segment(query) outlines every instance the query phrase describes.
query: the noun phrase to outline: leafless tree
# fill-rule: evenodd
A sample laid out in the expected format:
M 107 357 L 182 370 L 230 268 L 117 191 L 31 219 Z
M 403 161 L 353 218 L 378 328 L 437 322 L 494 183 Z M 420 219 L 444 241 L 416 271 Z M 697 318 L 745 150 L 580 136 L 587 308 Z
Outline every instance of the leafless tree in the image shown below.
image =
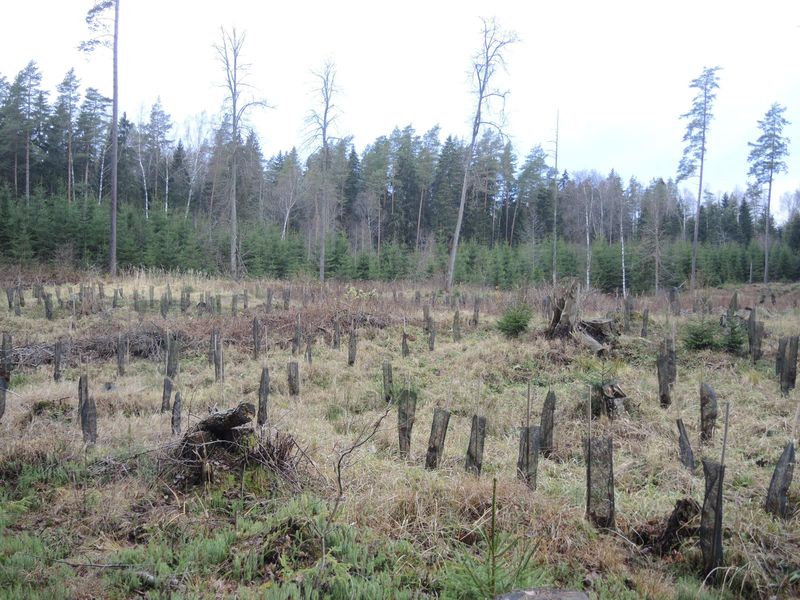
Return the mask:
M 504 67 L 505 63 L 503 56 L 504 48 L 518 40 L 514 33 L 502 31 L 494 20 L 482 19 L 483 32 L 482 47 L 474 57 L 472 66 L 475 86 L 474 92 L 477 98 L 475 114 L 473 120 L 470 143 L 467 149 L 465 160 L 464 179 L 462 185 L 458 214 L 450 254 L 446 283 L 446 289 L 451 292 L 454 278 L 456 257 L 465 208 L 467 192 L 470 175 L 470 169 L 480 128 L 485 124 L 483 110 L 492 98 L 504 99 L 506 93 L 490 87 L 490 82 L 498 67 Z
M 314 212 L 318 226 L 319 242 L 319 275 L 320 281 L 325 282 L 325 272 L 327 224 L 331 217 L 331 191 L 329 187 L 329 175 L 331 159 L 330 154 L 330 130 L 337 118 L 337 108 L 332 99 L 338 90 L 335 83 L 336 71 L 335 64 L 330 60 L 325 62 L 321 70 L 312 72 L 319 86 L 315 90 L 319 97 L 320 105 L 311 111 L 307 120 L 310 130 L 310 141 L 319 142 L 320 161 L 319 168 L 320 174 L 319 191 L 315 195 Z
M 241 63 L 245 34 L 239 34 L 234 27 L 229 31 L 221 28 L 221 42 L 214 46 L 219 60 L 224 70 L 225 81 L 223 85 L 227 93 L 226 101 L 230 107 L 232 141 L 230 189 L 230 272 L 235 277 L 239 271 L 239 247 L 237 205 L 237 164 L 240 130 L 243 118 L 249 109 L 256 107 L 266 107 L 266 103 L 262 100 L 250 99 L 246 100 L 241 96 L 245 90 L 250 87 L 244 80 L 249 70 L 249 65 Z

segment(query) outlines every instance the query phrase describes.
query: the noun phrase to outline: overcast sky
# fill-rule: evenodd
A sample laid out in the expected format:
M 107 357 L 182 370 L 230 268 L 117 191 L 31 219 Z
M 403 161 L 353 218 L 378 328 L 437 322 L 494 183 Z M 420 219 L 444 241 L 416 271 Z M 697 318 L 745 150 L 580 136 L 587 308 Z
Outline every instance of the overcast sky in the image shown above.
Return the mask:
M 496 84 L 509 92 L 506 108 L 507 129 L 521 162 L 532 146 L 539 143 L 551 154 L 554 148 L 556 113 L 560 113 L 559 167 L 570 171 L 615 169 L 626 179 L 633 175 L 646 184 L 652 177 L 674 177 L 683 147 L 684 122 L 679 117 L 689 109 L 694 92 L 687 86 L 707 66 L 722 66 L 708 145 L 705 188 L 717 192 L 746 187 L 748 142 L 758 138 L 757 122 L 775 101 L 787 106 L 786 116 L 792 123 L 785 132 L 790 139 L 789 173 L 776 181 L 775 196 L 800 188 L 800 3 L 796 0 L 727 1 L 705 0 L 638 1 L 464 1 L 408 0 L 404 2 L 304 0 L 300 2 L 173 0 L 120 0 L 120 108 L 135 122 L 159 97 L 181 136 L 184 123 L 203 111 L 218 116 L 223 101 L 222 72 L 212 46 L 219 41 L 221 26 L 246 32 L 244 51 L 255 93 L 273 107 L 251 114 L 250 124 L 258 131 L 266 157 L 303 143 L 305 118 L 315 102 L 313 73 L 328 59 L 336 62 L 339 114 L 336 135 L 352 135 L 358 150 L 398 126 L 412 125 L 420 135 L 438 123 L 445 135 L 467 136 L 474 107 L 470 84 L 470 58 L 480 46 L 481 17 L 495 17 L 503 28 L 515 31 L 520 41 L 507 51 L 507 72 L 499 74 Z M 84 18 L 92 0 L 42 0 L 10 3 L 4 8 L 0 50 L 0 73 L 11 80 L 30 59 L 40 64 L 45 87 L 53 90 L 72 66 L 84 84 L 111 95 L 111 54 L 101 49 L 88 60 L 75 49 L 88 36 Z

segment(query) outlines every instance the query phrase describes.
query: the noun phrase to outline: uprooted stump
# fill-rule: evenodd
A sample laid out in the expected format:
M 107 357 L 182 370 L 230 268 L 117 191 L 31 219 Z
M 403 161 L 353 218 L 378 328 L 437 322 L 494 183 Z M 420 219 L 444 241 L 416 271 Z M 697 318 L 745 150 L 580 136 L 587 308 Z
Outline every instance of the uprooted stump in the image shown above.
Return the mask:
M 249 430 L 238 429 L 249 422 L 256 416 L 256 406 L 251 403 L 241 403 L 235 408 L 222 412 L 213 413 L 202 420 L 189 430 L 183 438 L 178 448 L 178 453 L 182 459 L 191 459 L 204 458 L 207 454 L 207 446 L 217 444 L 224 446 L 240 439 L 244 433 L 249 433 Z
M 610 319 L 595 319 L 587 320 L 579 318 L 578 283 L 574 282 L 564 289 L 562 294 L 549 304 L 552 314 L 551 321 L 546 331 L 546 336 L 551 339 L 556 338 L 572 337 L 580 344 L 590 349 L 593 353 L 598 354 L 608 352 L 614 344 L 619 334 L 619 329 L 616 323 Z

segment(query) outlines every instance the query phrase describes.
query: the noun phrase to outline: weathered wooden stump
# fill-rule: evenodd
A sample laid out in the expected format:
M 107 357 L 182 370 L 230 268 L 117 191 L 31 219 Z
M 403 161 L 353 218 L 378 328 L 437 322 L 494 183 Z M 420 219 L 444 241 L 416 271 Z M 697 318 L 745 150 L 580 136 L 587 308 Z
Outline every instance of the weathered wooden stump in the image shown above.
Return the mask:
M 350 330 L 349 336 L 348 347 L 348 366 L 353 366 L 356 360 L 357 340 L 356 330 L 354 326 Z
M 291 396 L 298 396 L 300 391 L 299 370 L 299 364 L 295 361 L 289 362 L 287 367 L 288 371 L 288 382 L 289 392 Z
M 538 459 L 540 440 L 540 426 L 527 426 L 520 429 L 519 451 L 517 465 L 517 477 L 526 483 L 528 488 L 532 490 L 536 490 L 538 470 Z
M 400 457 L 408 458 L 410 451 L 411 434 L 415 418 L 417 395 L 415 391 L 407 389 L 400 390 L 398 401 L 398 424 L 399 446 Z
M 778 341 L 778 349 L 776 354 L 775 375 L 780 379 L 782 375 L 783 369 L 783 365 L 784 355 L 786 350 L 786 346 L 788 342 L 788 337 L 781 337 Z
M 44 301 L 45 315 L 46 319 L 52 321 L 54 318 L 53 308 L 52 295 L 48 293 L 44 293 Z
M 668 300 L 670 308 L 671 314 L 674 316 L 680 316 L 681 309 L 680 302 L 680 296 L 678 288 L 674 287 L 670 287 L 668 294 Z
M 453 321 L 453 341 L 457 342 L 461 340 L 461 330 L 460 317 L 460 313 L 457 309 L 454 314 Z
M 62 377 L 61 371 L 64 352 L 64 346 L 62 340 L 56 340 L 54 347 L 54 363 L 53 378 L 55 382 L 59 382 Z
M 254 317 L 252 323 L 253 351 L 253 359 L 257 360 L 260 354 L 262 345 L 262 327 L 258 318 L 259 317 Z
M 304 355 L 307 364 L 312 365 L 312 352 L 313 338 L 310 334 L 306 339 L 306 345 Z
M 267 290 L 265 303 L 266 313 L 269 314 L 271 313 L 273 305 L 273 288 L 268 288 Z
M 793 442 L 789 442 L 785 447 L 773 473 L 767 495 L 765 506 L 766 511 L 777 517 L 783 518 L 787 518 L 788 514 L 788 509 L 787 494 L 792 482 L 795 462 L 795 448 Z
M 484 416 L 473 415 L 470 435 L 470 439 L 465 460 L 465 470 L 478 476 L 481 474 L 484 445 L 484 441 L 486 432 L 486 420 Z
M 336 350 L 340 349 L 341 343 L 341 326 L 339 320 L 335 320 L 333 325 L 332 348 Z
M 626 334 L 630 334 L 632 331 L 632 316 L 634 309 L 634 300 L 631 294 L 628 294 L 625 299 L 623 315 L 623 324 L 624 330 Z
M 91 445 L 96 442 L 97 434 L 97 424 L 96 405 L 93 397 L 89 395 L 88 388 L 88 376 L 84 374 L 79 377 L 78 392 L 79 397 L 78 410 L 79 420 L 83 436 L 84 443 Z
M 450 415 L 449 411 L 437 407 L 434 411 L 432 426 L 428 446 L 425 465 L 426 469 L 436 469 L 440 464 L 444 448 L 445 439 Z
M 410 355 L 410 349 L 408 343 L 409 336 L 407 332 L 403 330 L 402 338 L 401 353 L 404 358 Z
M 701 425 L 700 438 L 701 443 L 707 442 L 712 440 L 718 414 L 718 403 L 716 394 L 713 388 L 710 384 L 703 382 L 700 387 L 701 413 L 700 427 Z
M 641 337 L 646 338 L 648 337 L 649 317 L 649 308 L 645 308 L 642 315 L 642 320 Z
M 414 296 L 414 303 L 418 305 L 421 303 L 421 292 L 418 290 L 416 290 Z
M 290 305 L 291 290 L 288 287 L 283 289 L 283 308 L 284 310 L 288 310 Z
M 693 451 L 683 421 L 679 417 L 676 421 L 679 434 L 679 442 L 680 462 L 694 475 L 695 463 Z
M 9 312 L 13 310 L 14 306 L 14 302 L 15 290 L 13 287 L 7 287 L 5 290 L 7 299 L 8 307 Z
M 384 400 L 388 403 L 392 401 L 394 395 L 393 380 L 392 365 L 391 361 L 384 361 L 382 366 L 383 384 L 383 392 Z
M 556 403 L 556 396 L 554 390 L 549 390 L 546 396 L 541 414 L 540 437 L 539 445 L 542 456 L 546 458 L 550 457 L 554 451 L 553 434 Z
M 117 337 L 116 356 L 118 376 L 124 376 L 127 361 L 128 351 L 128 336 L 120 332 Z
M 0 377 L 10 383 L 11 374 L 13 370 L 13 344 L 12 335 L 7 332 L 2 332 L 2 346 L 0 346 Z
M 173 435 L 179 435 L 181 431 L 181 421 L 182 401 L 182 397 L 180 391 L 176 391 L 175 398 L 172 408 L 171 423 L 171 430 Z
M 166 319 L 168 315 L 169 311 L 169 304 L 167 294 L 163 293 L 160 299 L 160 313 L 162 318 Z
M 269 374 L 269 370 L 267 367 L 263 367 L 262 369 L 258 394 L 259 404 L 258 402 L 257 424 L 262 427 L 268 423 L 268 412 L 269 390 L 270 381 Z
M 587 476 L 587 503 L 586 513 L 587 519 L 599 528 L 610 529 L 615 528 L 615 511 L 613 465 L 613 450 L 612 437 L 593 437 L 589 439 L 584 439 L 584 454 L 586 462 Z
M 212 330 L 211 339 L 211 356 L 215 372 L 215 382 L 224 381 L 224 364 L 223 345 L 221 336 L 219 330 L 216 328 Z
M 750 311 L 747 329 L 748 334 L 749 350 L 751 358 L 754 363 L 758 361 L 762 355 L 762 342 L 764 335 L 764 327 L 763 322 L 757 321 L 757 314 L 754 306 Z
M 723 503 L 722 490 L 725 466 L 712 460 L 703 459 L 702 462 L 705 479 L 705 488 L 704 499 L 701 514 L 701 521 L 699 535 L 699 541 L 702 554 L 703 566 L 703 575 L 707 577 L 723 564 L 722 529 Z
M 295 356 L 299 351 L 301 346 L 302 340 L 302 327 L 299 312 L 296 316 L 293 338 L 292 339 L 292 355 Z
M 783 351 L 783 357 L 781 361 L 780 384 L 781 391 L 784 396 L 788 394 L 790 390 L 795 388 L 797 371 L 798 336 L 791 336 L 786 339 Z
M 435 348 L 436 328 L 436 324 L 433 318 L 431 317 L 428 324 L 428 343 L 429 351 L 433 352 Z
M 473 313 L 472 320 L 471 318 L 470 324 L 475 327 L 479 324 L 480 308 L 481 301 L 479 296 L 476 295 L 474 298 Z
M 166 339 L 166 353 L 165 374 L 163 386 L 161 412 L 167 412 L 170 408 L 171 397 L 174 385 L 178 372 L 178 360 L 179 344 L 175 334 L 167 334 Z
M 233 293 L 231 299 L 231 316 L 236 317 L 238 316 L 238 301 L 239 297 L 237 293 Z
M 430 310 L 430 305 L 426 303 L 423 307 L 423 330 L 425 333 L 429 333 L 430 319 L 431 321 Z

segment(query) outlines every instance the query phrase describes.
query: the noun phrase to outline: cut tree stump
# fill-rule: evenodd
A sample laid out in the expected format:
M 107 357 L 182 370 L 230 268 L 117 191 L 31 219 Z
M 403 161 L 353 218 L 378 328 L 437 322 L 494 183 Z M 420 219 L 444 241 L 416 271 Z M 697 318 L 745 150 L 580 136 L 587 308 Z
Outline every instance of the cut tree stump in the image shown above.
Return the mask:
M 703 561 L 703 576 L 707 577 L 723 565 L 722 528 L 722 514 L 723 504 L 722 489 L 724 477 L 725 466 L 712 460 L 703 459 L 702 463 L 705 477 L 705 489 L 704 500 L 701 513 L 701 520 L 699 536 L 699 540 Z
M 701 443 L 708 442 L 712 439 L 718 414 L 718 403 L 716 394 L 713 388 L 710 384 L 703 382 L 700 387 L 701 413 L 701 424 L 700 439 Z
M 587 474 L 587 485 L 586 518 L 597 527 L 603 529 L 613 529 L 615 525 L 615 511 L 613 465 L 613 450 L 612 437 L 584 438 L 584 452 Z
M 291 396 L 298 396 L 300 391 L 299 370 L 299 366 L 297 362 L 293 361 L 288 363 L 287 369 L 288 371 L 288 382 L 289 392 Z
M 443 452 L 445 439 L 449 422 L 450 412 L 444 409 L 439 408 L 435 408 L 430 436 L 429 440 L 425 466 L 428 469 L 435 469 L 439 466 Z
M 693 475 L 695 468 L 695 463 L 693 451 L 683 422 L 679 417 L 676 421 L 679 434 L 679 441 L 680 461 Z
M 538 458 L 540 439 L 540 426 L 527 426 L 520 428 L 520 433 L 519 448 L 517 466 L 517 477 L 524 482 L 529 489 L 536 490 L 538 470 Z
M 787 496 L 793 477 L 793 473 L 795 461 L 795 450 L 793 442 L 789 442 L 786 446 L 774 470 L 767 496 L 765 507 L 766 511 L 777 517 L 786 519 L 788 515 L 788 507 Z
M 415 391 L 407 389 L 402 389 L 399 395 L 398 402 L 398 422 L 399 448 L 400 456 L 404 458 L 408 458 L 410 451 L 410 446 L 411 434 L 415 418 L 417 395 Z
M 178 450 L 179 455 L 186 459 L 190 459 L 206 455 L 203 448 L 206 444 L 223 441 L 231 442 L 236 439 L 235 429 L 249 423 L 256 414 L 256 407 L 251 403 L 241 403 L 237 407 L 221 412 L 214 413 L 203 419 L 188 431 L 184 436 Z
M 469 443 L 465 463 L 465 470 L 479 477 L 482 469 L 482 461 L 484 446 L 484 442 L 486 431 L 486 418 L 482 416 L 473 415 Z
M 548 458 L 551 456 L 554 450 L 553 437 L 554 421 L 556 401 L 556 396 L 554 390 L 549 390 L 544 401 L 541 417 L 540 442 L 540 450 L 543 457 Z
M 269 369 L 263 366 L 262 370 L 258 394 L 259 402 L 258 406 L 257 423 L 260 426 L 265 426 L 268 422 L 268 411 L 269 389 L 270 382 L 269 373 Z

